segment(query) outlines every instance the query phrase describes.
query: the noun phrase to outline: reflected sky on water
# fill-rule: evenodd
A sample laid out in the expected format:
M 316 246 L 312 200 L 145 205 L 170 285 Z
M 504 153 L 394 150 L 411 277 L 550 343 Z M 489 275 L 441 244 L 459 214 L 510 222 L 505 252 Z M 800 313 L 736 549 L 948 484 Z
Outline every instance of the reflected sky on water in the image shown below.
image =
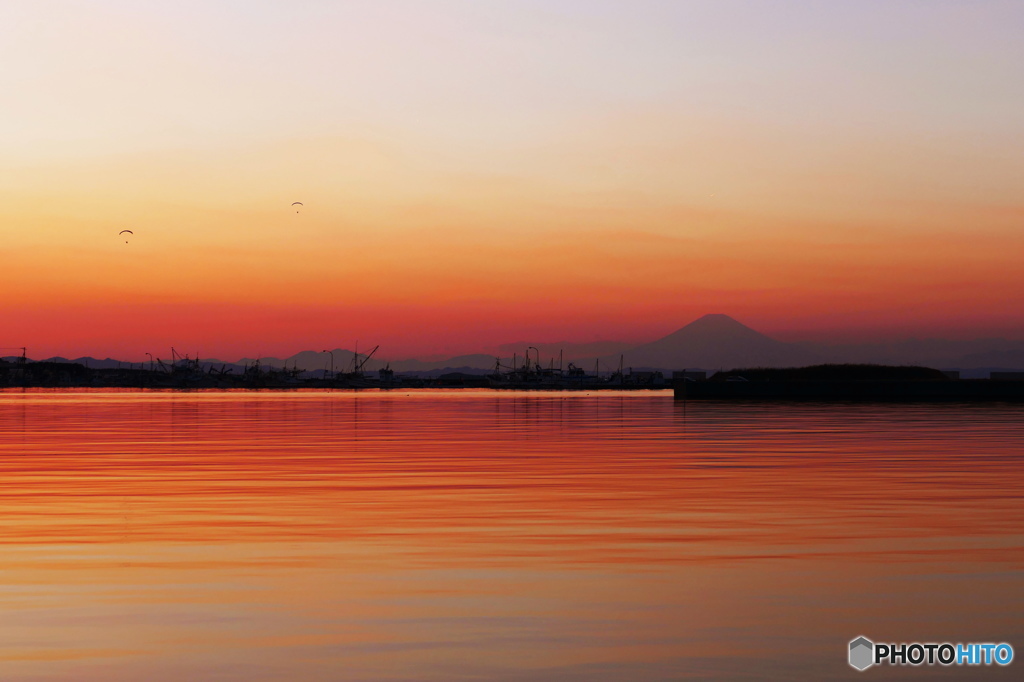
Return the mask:
M 673 401 L 669 392 L 575 394 L 474 391 L 358 392 L 64 392 L 0 391 L 0 680 L 444 680 L 852 679 L 859 674 L 846 664 L 846 643 L 861 634 L 878 641 L 1007 641 L 1024 653 L 1024 503 L 1024 407 L 1015 405 L 905 405 L 725 404 Z M 872 678 L 975 677 L 979 669 L 871 669 Z M 1011 669 L 983 669 L 986 676 L 1010 679 Z

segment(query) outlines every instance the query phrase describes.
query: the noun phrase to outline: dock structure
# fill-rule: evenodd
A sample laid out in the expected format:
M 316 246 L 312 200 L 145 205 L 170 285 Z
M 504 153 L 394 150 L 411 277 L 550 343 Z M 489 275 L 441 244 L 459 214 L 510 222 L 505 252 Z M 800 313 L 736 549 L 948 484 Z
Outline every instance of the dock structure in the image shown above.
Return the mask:
M 930 401 L 963 402 L 999 401 L 1024 403 L 1024 377 L 980 379 L 959 379 L 941 371 L 922 367 L 867 365 L 820 365 L 802 368 L 729 370 L 702 380 L 678 377 L 674 382 L 674 398 L 685 400 L 815 401 L 926 402 Z

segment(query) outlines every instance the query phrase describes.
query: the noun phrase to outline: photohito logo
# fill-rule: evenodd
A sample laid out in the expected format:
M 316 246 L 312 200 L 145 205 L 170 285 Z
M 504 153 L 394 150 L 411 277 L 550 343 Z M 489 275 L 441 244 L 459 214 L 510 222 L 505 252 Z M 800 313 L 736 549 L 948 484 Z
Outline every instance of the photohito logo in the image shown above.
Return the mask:
M 873 664 L 873 643 L 862 635 L 849 643 L 849 661 L 850 665 L 857 669 L 862 671 Z
M 991 665 L 1007 666 L 1012 662 L 1014 654 L 1012 646 L 1006 643 L 875 643 L 865 637 L 861 636 L 849 642 L 848 663 L 860 672 L 875 664 L 902 665 Z

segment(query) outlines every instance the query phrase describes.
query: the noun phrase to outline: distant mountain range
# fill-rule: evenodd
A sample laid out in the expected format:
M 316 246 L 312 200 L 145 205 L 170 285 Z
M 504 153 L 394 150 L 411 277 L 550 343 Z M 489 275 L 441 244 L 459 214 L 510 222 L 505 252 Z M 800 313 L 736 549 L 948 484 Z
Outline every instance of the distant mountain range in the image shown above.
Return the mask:
M 624 354 L 632 367 L 726 369 L 741 367 L 776 367 L 799 366 L 820 362 L 820 356 L 801 346 L 778 341 L 756 331 L 723 314 L 709 314 L 656 341 L 629 349 Z M 606 360 L 618 360 L 613 357 Z
M 618 367 L 621 357 L 625 368 L 666 370 L 693 369 L 713 370 L 752 367 L 776 367 L 801 366 L 826 362 L 864 362 L 886 364 L 923 365 L 943 369 L 969 370 L 964 376 L 983 375 L 985 370 L 1001 369 L 1015 370 L 1024 368 L 1024 341 L 993 339 L 958 341 L 938 339 L 915 339 L 883 344 L 855 344 L 785 343 L 763 334 L 724 314 L 708 314 L 660 339 L 640 345 L 606 341 L 579 344 L 522 342 L 500 346 L 503 364 L 511 364 L 514 353 L 521 359 L 530 347 L 531 358 L 538 354 L 542 364 L 557 363 L 560 353 L 564 366 L 571 362 L 589 371 L 596 365 L 604 372 Z M 496 357 L 488 354 L 471 354 L 430 360 L 412 359 L 389 362 L 395 372 L 433 376 L 452 371 L 479 373 L 495 369 Z M 287 358 L 259 358 L 263 367 L 294 367 L 319 375 L 331 371 L 331 354 L 326 352 L 303 351 Z M 109 358 L 101 360 L 89 357 L 72 359 L 48 358 L 53 361 L 82 363 L 94 368 L 111 368 L 133 364 L 138 367 L 149 363 L 129 363 Z M 334 372 L 351 371 L 355 353 L 347 349 L 333 349 Z M 243 358 L 232 363 L 203 358 L 202 364 L 232 368 L 237 373 L 256 362 L 254 358 Z M 364 369 L 375 370 L 383 366 L 385 362 L 372 359 Z

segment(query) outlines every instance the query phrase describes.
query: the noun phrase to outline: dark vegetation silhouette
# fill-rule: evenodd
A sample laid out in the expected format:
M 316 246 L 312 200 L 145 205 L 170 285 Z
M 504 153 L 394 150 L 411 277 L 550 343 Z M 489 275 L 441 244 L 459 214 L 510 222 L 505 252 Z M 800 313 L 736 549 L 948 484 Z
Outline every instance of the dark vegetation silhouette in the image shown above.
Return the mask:
M 939 370 L 917 366 L 892 366 L 873 364 L 823 364 L 794 368 L 747 368 L 718 372 L 708 379 L 711 381 L 727 381 L 740 378 L 747 381 L 942 381 L 950 381 L 951 377 Z

